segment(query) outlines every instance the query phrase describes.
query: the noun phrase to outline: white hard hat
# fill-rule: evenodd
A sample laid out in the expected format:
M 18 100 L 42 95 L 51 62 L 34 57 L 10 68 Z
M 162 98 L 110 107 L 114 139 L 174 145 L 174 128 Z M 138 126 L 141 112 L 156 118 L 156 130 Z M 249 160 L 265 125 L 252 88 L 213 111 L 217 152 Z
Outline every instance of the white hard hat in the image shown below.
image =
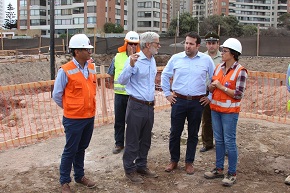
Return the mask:
M 223 44 L 224 45 L 219 46 L 222 48 L 224 47 L 232 49 L 240 53 L 241 55 L 242 51 L 242 46 L 239 40 L 238 40 L 234 38 L 230 38 L 226 40 Z
M 134 31 L 130 31 L 126 34 L 125 39 L 125 41 L 135 43 L 139 43 L 139 37 L 138 33 L 137 33 Z
M 93 47 L 90 43 L 90 41 L 88 37 L 84 34 L 77 34 L 73 36 L 72 36 L 69 43 L 69 48 L 93 48 Z

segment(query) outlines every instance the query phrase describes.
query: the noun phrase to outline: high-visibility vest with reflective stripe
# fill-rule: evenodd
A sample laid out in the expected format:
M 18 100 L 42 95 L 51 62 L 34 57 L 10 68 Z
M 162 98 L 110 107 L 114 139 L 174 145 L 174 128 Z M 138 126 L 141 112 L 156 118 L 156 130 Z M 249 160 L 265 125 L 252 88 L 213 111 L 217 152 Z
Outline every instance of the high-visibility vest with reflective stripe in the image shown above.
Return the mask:
M 229 96 L 223 91 L 219 89 L 215 89 L 212 96 L 212 100 L 210 104 L 210 108 L 215 111 L 225 113 L 239 113 L 240 111 L 240 99 L 235 99 Z M 231 69 L 227 75 L 225 77 L 221 68 L 222 64 L 219 64 L 216 68 L 214 74 L 212 78 L 212 81 L 217 80 L 223 85 L 224 85 L 228 88 L 234 90 L 236 89 L 236 82 L 240 71 L 244 69 L 239 63 L 235 69 Z
M 89 75 L 87 79 L 84 76 L 80 70 L 76 66 L 72 61 L 71 61 L 61 66 L 61 67 L 67 75 L 68 81 L 64 91 L 63 98 L 63 102 L 64 116 L 68 118 L 79 119 L 95 117 L 96 103 L 95 99 L 96 95 L 96 74 L 94 65 L 90 63 L 88 66 Z
M 125 89 L 125 86 L 118 83 L 118 78 L 124 67 L 125 62 L 128 58 L 126 52 L 120 52 L 122 53 L 117 53 L 115 57 L 115 61 L 114 66 L 115 66 L 114 81 L 114 91 L 116 94 L 120 94 L 127 95 L 127 93 Z

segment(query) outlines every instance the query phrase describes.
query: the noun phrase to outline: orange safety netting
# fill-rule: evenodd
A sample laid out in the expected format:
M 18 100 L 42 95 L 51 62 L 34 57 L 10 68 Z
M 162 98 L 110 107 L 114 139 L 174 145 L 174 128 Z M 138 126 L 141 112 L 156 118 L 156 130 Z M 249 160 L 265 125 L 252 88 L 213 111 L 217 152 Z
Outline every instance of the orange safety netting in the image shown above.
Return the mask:
M 43 140 L 53 136 L 63 135 L 62 117 L 63 115 L 62 109 L 58 107 L 51 97 L 51 90 L 55 81 L 44 81 L 24 84 L 4 86 L 0 86 L 0 150 L 14 147 L 23 146 Z M 249 71 L 245 95 L 241 102 L 241 117 L 260 119 L 281 123 L 289 124 L 290 121 L 286 106 L 289 96 L 287 89 L 285 85 L 286 74 L 265 72 L 259 72 Z M 96 101 L 97 106 L 95 120 L 95 127 L 97 128 L 102 125 L 114 122 L 114 92 L 111 83 L 110 76 L 106 74 L 97 74 L 98 83 Z M 170 109 L 170 104 L 166 99 L 160 87 L 160 74 L 163 68 L 159 67 L 156 79 L 155 106 L 155 110 Z

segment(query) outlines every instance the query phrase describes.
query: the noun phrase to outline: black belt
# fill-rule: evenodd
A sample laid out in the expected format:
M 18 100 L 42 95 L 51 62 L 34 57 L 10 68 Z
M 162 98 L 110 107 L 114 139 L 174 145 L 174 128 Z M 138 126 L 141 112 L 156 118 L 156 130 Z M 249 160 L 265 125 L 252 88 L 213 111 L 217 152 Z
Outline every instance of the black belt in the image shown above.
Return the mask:
M 154 106 L 154 101 L 145 101 L 137 99 L 131 96 L 128 98 L 131 100 L 133 100 L 142 104 L 144 104 L 150 106 Z
M 176 93 L 174 93 L 178 98 L 187 99 L 185 100 L 189 100 L 202 99 L 200 98 L 204 97 L 204 95 L 192 96 L 187 95 L 189 96 L 187 96 Z

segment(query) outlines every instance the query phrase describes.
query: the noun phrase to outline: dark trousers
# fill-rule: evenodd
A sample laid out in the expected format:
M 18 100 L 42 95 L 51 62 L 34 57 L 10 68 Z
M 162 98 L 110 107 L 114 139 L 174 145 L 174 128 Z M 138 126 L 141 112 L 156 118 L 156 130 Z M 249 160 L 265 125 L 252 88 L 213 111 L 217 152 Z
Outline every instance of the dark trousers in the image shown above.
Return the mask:
M 198 134 L 202 115 L 203 107 L 199 101 L 199 99 L 192 100 L 188 100 L 179 98 L 176 98 L 176 103 L 172 105 L 171 116 L 171 125 L 170 134 L 169 149 L 171 156 L 171 162 L 178 162 L 180 159 L 180 139 L 182 132 L 184 128 L 185 118 L 188 122 L 188 134 L 186 154 L 185 161 L 187 163 L 191 163 L 195 160 L 196 147 L 198 143 Z
M 73 164 L 74 173 L 74 177 L 75 181 L 79 181 L 84 175 L 84 164 L 85 150 L 89 145 L 92 135 L 94 127 L 94 118 L 80 119 L 70 119 L 63 116 L 63 125 L 65 130 L 66 142 L 61 159 L 60 170 L 60 183 L 62 184 L 71 182 L 71 178 L 70 175 Z
M 204 108 L 202 116 L 202 138 L 203 146 L 207 148 L 212 148 L 213 146 L 213 134 L 212 123 L 211 112 L 210 105 L 209 104 L 204 107 Z
M 150 148 L 151 144 L 151 133 L 154 121 L 154 107 L 139 103 L 139 102 L 129 99 L 128 102 L 126 114 L 126 123 L 127 123 L 125 143 L 126 143 L 123 156 L 123 163 L 124 169 L 126 173 L 130 173 L 136 171 L 137 168 L 147 168 L 147 160 L 148 152 Z
M 128 95 L 116 94 L 115 95 L 114 103 L 115 121 L 114 126 L 115 134 L 114 132 L 115 144 L 116 146 L 120 146 L 123 147 L 124 145 L 125 124 L 125 119 L 127 104 L 129 96 Z

